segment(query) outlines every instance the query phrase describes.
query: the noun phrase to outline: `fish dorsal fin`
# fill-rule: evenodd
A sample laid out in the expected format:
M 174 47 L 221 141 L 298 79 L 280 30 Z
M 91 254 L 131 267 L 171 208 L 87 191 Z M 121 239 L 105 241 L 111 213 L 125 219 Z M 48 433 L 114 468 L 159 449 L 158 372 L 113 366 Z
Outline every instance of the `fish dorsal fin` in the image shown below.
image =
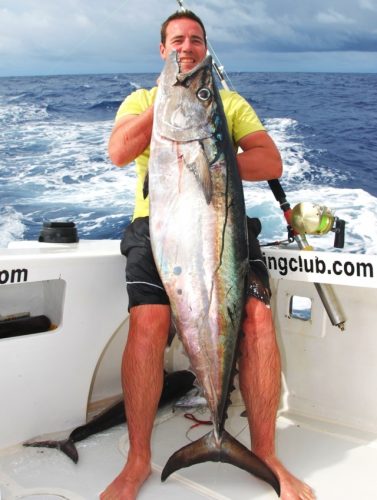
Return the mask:
M 192 162 L 186 164 L 187 167 L 194 175 L 202 189 L 207 203 L 209 205 L 212 199 L 213 188 L 209 161 L 202 145 L 200 143 L 201 147 L 197 151 L 197 155 Z

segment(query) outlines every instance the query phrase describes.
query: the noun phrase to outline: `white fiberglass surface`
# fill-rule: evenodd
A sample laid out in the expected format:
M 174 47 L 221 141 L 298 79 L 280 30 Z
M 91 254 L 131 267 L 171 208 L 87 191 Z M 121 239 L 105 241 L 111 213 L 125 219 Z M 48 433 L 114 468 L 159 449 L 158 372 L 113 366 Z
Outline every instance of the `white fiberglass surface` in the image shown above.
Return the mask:
M 98 499 L 100 493 L 122 468 L 128 448 L 128 439 L 125 426 L 121 425 L 91 437 L 77 444 L 80 462 L 76 465 L 58 450 L 17 446 L 0 451 L 0 500 L 90 500 Z M 377 467 L 377 437 L 363 435 L 306 419 L 297 419 L 293 416 L 280 416 L 277 425 L 277 451 L 283 462 L 293 473 L 307 482 L 314 488 L 319 500 L 375 500 L 377 493 L 375 474 Z M 153 462 L 152 475 L 141 490 L 138 500 L 167 499 L 196 500 L 206 498 L 240 500 L 272 500 L 277 497 L 270 486 L 245 472 L 228 464 L 206 463 L 180 470 L 161 483 L 160 473 L 170 455 L 180 447 L 208 431 L 210 427 L 203 425 L 190 429 L 194 421 L 185 418 L 182 409 L 173 413 L 170 409 L 164 409 L 158 416 L 153 435 Z M 243 406 L 233 405 L 230 409 L 226 429 L 248 447 L 250 442 L 246 418 L 242 416 Z M 194 410 L 198 419 L 206 420 L 209 416 Z M 59 433 L 59 439 L 69 433 Z

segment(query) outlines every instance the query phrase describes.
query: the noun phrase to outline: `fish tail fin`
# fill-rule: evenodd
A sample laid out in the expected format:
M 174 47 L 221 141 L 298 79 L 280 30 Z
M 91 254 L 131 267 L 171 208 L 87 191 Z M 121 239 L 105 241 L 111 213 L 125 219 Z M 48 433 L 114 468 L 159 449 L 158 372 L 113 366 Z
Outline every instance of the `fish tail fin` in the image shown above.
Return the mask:
M 176 452 L 170 457 L 163 470 L 161 476 L 161 480 L 165 481 L 170 474 L 182 468 L 207 461 L 222 462 L 234 465 L 248 472 L 265 481 L 271 485 L 280 497 L 280 484 L 278 479 L 272 471 L 265 463 L 227 432 L 223 429 L 218 440 L 212 431 L 196 441 L 185 446 Z
M 74 463 L 78 463 L 78 452 L 74 443 L 70 438 L 65 440 L 57 441 L 49 440 L 51 441 L 27 442 L 22 445 L 28 447 L 37 447 L 54 448 L 60 450 L 71 459 Z

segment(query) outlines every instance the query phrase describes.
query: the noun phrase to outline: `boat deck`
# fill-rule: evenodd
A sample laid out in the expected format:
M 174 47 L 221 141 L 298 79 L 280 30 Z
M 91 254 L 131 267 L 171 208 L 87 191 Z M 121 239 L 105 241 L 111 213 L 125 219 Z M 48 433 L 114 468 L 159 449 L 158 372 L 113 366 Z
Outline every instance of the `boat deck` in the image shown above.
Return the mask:
M 277 426 L 277 443 L 278 453 L 285 465 L 295 474 L 314 487 L 318 500 L 375 500 L 377 496 L 377 441 L 376 437 L 325 423 L 285 414 L 279 416 Z M 97 500 L 100 493 L 122 468 L 128 448 L 126 427 L 121 425 L 77 443 L 80 462 L 76 465 L 60 451 L 54 449 L 26 448 L 19 445 L 0 451 L 0 500 L 59 500 Z M 159 411 L 153 435 L 153 473 L 142 489 L 138 498 L 142 500 L 162 499 L 167 500 L 231 499 L 236 500 L 273 500 L 277 496 L 269 485 L 228 464 L 207 463 L 180 470 L 161 483 L 160 473 L 170 455 L 180 447 L 208 432 L 210 427 L 203 425 L 190 429 L 194 422 L 184 417 L 184 412 L 180 409 L 173 412 L 170 407 Z M 249 436 L 246 418 L 241 416 L 243 405 L 231 405 L 226 429 L 249 447 Z M 208 415 L 198 410 L 193 411 L 199 419 L 208 419 Z M 70 433 L 65 432 L 48 437 L 62 439 Z

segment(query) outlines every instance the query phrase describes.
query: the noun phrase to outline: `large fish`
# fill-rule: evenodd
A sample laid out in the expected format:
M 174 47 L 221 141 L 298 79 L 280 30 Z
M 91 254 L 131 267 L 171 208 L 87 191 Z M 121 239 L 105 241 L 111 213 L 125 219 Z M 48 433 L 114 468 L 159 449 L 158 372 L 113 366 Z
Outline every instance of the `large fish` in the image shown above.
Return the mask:
M 214 81 L 210 56 L 188 73 L 180 73 L 178 55 L 174 50 L 167 59 L 159 81 L 154 110 L 154 118 L 149 165 L 150 233 L 152 248 L 157 267 L 171 304 L 173 320 L 191 363 L 191 367 L 207 401 L 214 427 L 212 431 L 197 441 L 179 450 L 170 457 L 162 473 L 162 481 L 178 469 L 209 460 L 227 462 L 244 469 L 270 483 L 279 495 L 279 482 L 269 467 L 228 433 L 224 429 L 232 386 L 245 300 L 245 284 L 248 262 L 246 219 L 242 185 L 238 172 L 234 147 L 230 139 L 220 96 Z
M 56 448 L 66 454 L 74 463 L 78 463 L 79 457 L 75 443 L 83 440 L 94 434 L 101 432 L 126 421 L 124 402 L 123 399 L 106 409 L 87 423 L 74 429 L 66 439 L 60 440 L 34 441 L 25 442 L 23 446 L 32 447 Z M 195 376 L 189 370 L 182 370 L 165 374 L 163 388 L 159 404 L 159 409 L 164 406 L 181 397 L 194 387 Z

